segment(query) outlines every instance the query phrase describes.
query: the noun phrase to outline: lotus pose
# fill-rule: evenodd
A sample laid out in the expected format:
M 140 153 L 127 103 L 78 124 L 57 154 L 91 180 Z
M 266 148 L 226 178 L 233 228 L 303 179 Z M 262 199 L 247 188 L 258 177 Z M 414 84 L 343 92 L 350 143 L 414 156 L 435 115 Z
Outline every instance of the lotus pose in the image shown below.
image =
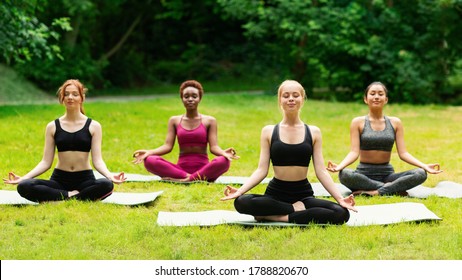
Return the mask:
M 229 169 L 231 161 L 239 158 L 233 148 L 228 148 L 224 151 L 219 147 L 217 137 L 217 123 L 214 117 L 200 114 L 198 108 L 203 96 L 203 89 L 201 84 L 194 80 L 189 80 L 182 83 L 180 87 L 180 96 L 186 110 L 185 114 L 171 117 L 168 123 L 168 130 L 165 142 L 162 146 L 152 150 L 136 150 L 133 155 L 134 158 L 133 163 L 138 164 L 144 162 L 145 168 L 150 172 L 161 177 L 165 180 L 184 182 L 196 181 L 198 180 L 212 182 L 227 171 Z M 177 137 L 180 151 L 177 164 L 171 163 L 160 156 L 170 153 L 173 148 Z M 217 156 L 210 162 L 207 152 L 207 145 L 209 145 L 210 152 Z
M 407 195 L 406 191 L 423 183 L 427 177 L 427 173 L 436 174 L 441 172 L 439 163 L 425 164 L 414 157 L 407 151 L 404 140 L 404 129 L 401 120 L 396 117 L 386 117 L 382 111 L 388 102 L 387 89 L 381 82 L 373 82 L 365 89 L 364 102 L 370 107 L 367 115 L 354 118 L 350 126 L 350 151 L 344 159 L 337 165 L 329 160 L 327 169 L 332 172 L 339 172 L 339 179 L 341 183 L 353 191 L 354 196 L 360 194 L 368 196 L 397 194 L 398 195 Z M 395 143 L 400 159 L 419 168 L 399 173 L 395 173 L 393 166 L 389 163 L 391 158 L 392 148 Z M 355 171 L 347 168 L 347 167 L 359 158 L 360 162 Z
M 353 196 L 342 197 L 329 174 L 324 167 L 324 161 L 322 151 L 322 138 L 320 129 L 315 126 L 305 124 L 300 118 L 300 113 L 305 97 L 305 90 L 297 81 L 287 80 L 280 85 L 278 92 L 278 101 L 283 113 L 283 119 L 279 124 L 266 126 L 262 129 L 260 144 L 260 157 L 258 167 L 247 181 L 238 189 L 230 186 L 226 187 L 222 200 L 234 199 L 234 205 L 237 211 L 244 214 L 252 215 L 258 220 L 263 220 L 285 222 L 301 224 L 315 223 L 324 224 L 342 224 L 348 221 L 350 216 L 348 209 L 355 211 L 355 202 Z M 323 199 L 315 198 L 311 185 L 307 179 L 308 167 L 312 158 L 316 175 L 320 182 L 338 203 Z M 275 176 L 269 183 L 264 194 L 245 194 L 262 181 L 267 176 L 271 160 Z
M 6 184 L 18 184 L 17 191 L 23 197 L 29 200 L 38 202 L 63 200 L 71 198 L 82 200 L 101 200 L 113 193 L 113 183 L 121 183 L 125 181 L 124 172 L 113 175 L 108 169 L 102 157 L 101 149 L 102 135 L 102 129 L 100 124 L 85 115 L 83 105 L 85 98 L 86 88 L 77 80 L 68 80 L 58 89 L 59 102 L 65 106 L 66 110 L 64 115 L 57 119 L 47 124 L 45 135 L 45 145 L 43 157 L 39 164 L 27 174 L 21 177 L 10 171 L 7 179 L 3 179 Z M 48 170 L 53 163 L 56 147 L 58 152 L 58 162 L 49 180 L 39 179 L 33 179 Z M 107 178 L 97 179 L 96 180 L 89 160 L 91 154 L 93 165 L 97 171 Z

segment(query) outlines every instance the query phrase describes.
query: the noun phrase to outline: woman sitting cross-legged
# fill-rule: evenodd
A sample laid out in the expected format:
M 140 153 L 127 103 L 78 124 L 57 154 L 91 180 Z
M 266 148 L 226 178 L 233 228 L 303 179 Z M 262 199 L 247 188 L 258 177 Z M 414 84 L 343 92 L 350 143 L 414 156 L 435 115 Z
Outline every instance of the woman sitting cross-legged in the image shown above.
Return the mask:
M 349 209 L 355 211 L 355 202 L 353 196 L 342 197 L 331 177 L 324 167 L 321 132 L 318 127 L 305 124 L 300 118 L 300 110 L 304 102 L 305 90 L 297 81 L 287 80 L 280 85 L 278 92 L 278 101 L 283 113 L 283 119 L 279 124 L 265 126 L 262 130 L 260 142 L 260 157 L 258 167 L 251 176 L 239 189 L 229 186 L 225 189 L 225 196 L 220 200 L 227 200 L 234 199 L 234 206 L 238 212 L 254 216 L 258 220 L 263 220 L 305 224 L 313 223 L 324 224 L 342 224 L 347 222 L 350 216 Z M 312 158 L 317 178 L 337 202 L 315 198 L 311 185 L 307 179 L 308 167 Z M 269 183 L 264 194 L 245 194 L 267 177 L 271 160 L 274 172 L 274 177 Z

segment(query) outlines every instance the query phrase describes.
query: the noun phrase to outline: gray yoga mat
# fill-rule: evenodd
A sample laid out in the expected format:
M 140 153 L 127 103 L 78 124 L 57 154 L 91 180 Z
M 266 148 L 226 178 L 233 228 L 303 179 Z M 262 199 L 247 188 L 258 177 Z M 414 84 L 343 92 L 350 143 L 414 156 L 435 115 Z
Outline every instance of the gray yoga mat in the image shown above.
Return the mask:
M 346 225 L 351 226 L 385 225 L 405 222 L 441 220 L 436 214 L 431 211 L 424 205 L 420 203 L 406 202 L 399 203 L 359 206 L 357 206 L 358 212 L 354 212 L 350 211 L 350 218 Z M 225 210 L 209 210 L 211 211 L 189 212 L 166 212 L 160 211 L 158 214 L 157 224 L 160 226 L 212 226 L 222 224 L 235 224 L 257 226 L 307 226 L 288 223 L 272 222 L 257 222 L 253 216 L 242 214 L 235 211 Z
M 157 191 L 159 192 L 139 193 L 113 192 L 110 196 L 100 202 L 105 203 L 109 203 L 114 204 L 131 206 L 140 205 L 146 204 L 152 202 L 159 196 L 164 192 L 162 191 Z M 30 201 L 20 196 L 16 191 L 6 190 L 0 190 L 0 204 L 17 205 L 36 205 L 40 203 Z

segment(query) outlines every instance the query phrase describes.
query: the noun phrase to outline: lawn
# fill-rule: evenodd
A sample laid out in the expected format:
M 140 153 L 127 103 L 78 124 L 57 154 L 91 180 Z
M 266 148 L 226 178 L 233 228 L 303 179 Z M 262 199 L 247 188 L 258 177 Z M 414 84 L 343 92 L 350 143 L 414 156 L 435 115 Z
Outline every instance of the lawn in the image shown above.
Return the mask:
M 78 259 L 163 260 L 240 260 L 314 259 L 319 260 L 399 260 L 403 259 L 444 260 L 462 259 L 462 204 L 460 199 L 431 197 L 427 199 L 392 197 L 357 198 L 358 205 L 404 202 L 420 202 L 444 220 L 432 223 L 408 223 L 386 226 L 351 227 L 343 226 L 292 228 L 247 228 L 239 226 L 223 225 L 211 227 L 160 227 L 156 225 L 158 211 L 195 211 L 216 209 L 233 210 L 232 202 L 221 202 L 223 185 L 198 183 L 188 186 L 156 182 L 144 183 L 126 183 L 116 187 L 116 191 L 149 192 L 163 190 L 164 194 L 151 205 L 134 207 L 75 201 L 42 204 L 37 206 L 0 206 L 0 260 Z M 128 102 L 92 102 L 84 105 L 88 116 L 99 121 L 103 127 L 103 156 L 110 170 L 132 173 L 148 174 L 143 167 L 131 164 L 131 155 L 136 149 L 156 147 L 164 142 L 169 116 L 184 113 L 177 96 Z M 422 162 L 439 162 L 444 172 L 438 175 L 430 175 L 424 185 L 432 187 L 441 181 L 449 180 L 462 183 L 461 152 L 462 108 L 431 105 L 419 106 L 388 104 L 386 115 L 399 116 L 405 125 L 405 138 L 408 150 Z M 219 126 L 219 143 L 222 148 L 233 146 L 242 158 L 233 162 L 227 176 L 249 176 L 257 166 L 259 151 L 259 134 L 264 125 L 277 123 L 281 118 L 275 96 L 266 95 L 236 94 L 206 95 L 200 107 L 201 113 L 216 116 Z M 10 170 L 23 175 L 39 162 L 43 153 L 44 130 L 48 122 L 62 115 L 64 109 L 58 104 L 26 105 L 0 106 L 0 172 L 4 178 Z M 320 127 L 323 134 L 323 149 L 325 160 L 340 162 L 349 150 L 349 123 L 353 117 L 367 113 L 366 105 L 351 103 L 332 103 L 308 100 L 304 106 L 301 117 L 307 123 Z M 393 155 L 392 162 L 398 172 L 411 168 Z M 166 158 L 174 161 L 177 156 L 177 147 Z M 313 182 L 317 181 L 311 166 L 308 179 Z M 266 186 L 260 185 L 251 191 L 260 194 Z M 14 190 L 15 186 L 3 185 L 2 189 Z M 40 177 L 49 178 L 51 170 Z M 334 173 L 333 178 L 338 183 L 338 177 Z

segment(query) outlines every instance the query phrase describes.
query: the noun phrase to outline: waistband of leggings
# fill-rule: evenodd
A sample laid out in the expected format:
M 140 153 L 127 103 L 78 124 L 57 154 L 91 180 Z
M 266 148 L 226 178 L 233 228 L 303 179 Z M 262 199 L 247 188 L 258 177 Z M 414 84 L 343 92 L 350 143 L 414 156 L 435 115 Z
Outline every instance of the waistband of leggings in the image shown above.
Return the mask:
M 269 183 L 270 188 L 271 187 L 275 187 L 292 188 L 299 188 L 308 186 L 312 187 L 311 186 L 307 178 L 304 179 L 299 181 L 286 181 L 278 179 L 273 177 Z
M 179 156 L 179 158 L 199 158 L 208 159 L 208 154 L 196 153 L 180 153 Z
M 358 167 L 360 166 L 367 167 L 371 166 L 369 167 L 389 167 L 393 166 L 388 162 L 384 163 L 366 163 L 360 162 L 358 166 Z
M 55 168 L 53 171 L 53 174 L 59 176 L 85 176 L 94 175 L 93 170 L 90 169 L 88 170 L 75 171 L 75 172 L 66 171 L 59 169 Z

